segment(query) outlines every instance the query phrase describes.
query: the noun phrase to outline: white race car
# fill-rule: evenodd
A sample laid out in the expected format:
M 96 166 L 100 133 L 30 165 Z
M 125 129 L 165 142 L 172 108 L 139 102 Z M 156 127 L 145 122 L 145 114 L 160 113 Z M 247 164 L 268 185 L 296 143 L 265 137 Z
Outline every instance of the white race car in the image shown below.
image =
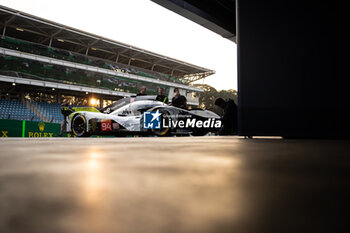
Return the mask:
M 136 135 L 152 135 L 164 136 L 177 134 L 178 135 L 204 135 L 210 132 L 216 132 L 220 129 L 221 125 L 220 117 L 213 112 L 199 109 L 193 110 L 186 110 L 171 106 L 155 100 L 155 96 L 139 96 L 135 97 L 128 97 L 120 100 L 107 107 L 100 110 L 93 107 L 77 107 L 65 106 L 60 109 L 65 118 L 64 124 L 66 133 L 70 132 L 79 137 L 84 137 L 92 135 L 113 135 L 117 136 Z M 157 116 L 162 116 L 158 119 L 158 127 L 154 128 L 148 128 L 144 121 L 144 112 L 153 114 L 157 113 Z

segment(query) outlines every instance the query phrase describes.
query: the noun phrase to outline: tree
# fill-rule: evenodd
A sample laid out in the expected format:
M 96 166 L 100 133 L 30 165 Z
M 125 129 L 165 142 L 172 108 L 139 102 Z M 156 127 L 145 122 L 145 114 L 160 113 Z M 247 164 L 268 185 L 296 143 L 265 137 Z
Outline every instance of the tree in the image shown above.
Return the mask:
M 226 90 L 222 90 L 218 92 L 215 88 L 209 85 L 205 84 L 194 84 L 194 86 L 204 89 L 204 93 L 201 93 L 199 99 L 199 106 L 200 108 L 212 111 L 220 115 L 222 114 L 222 109 L 214 105 L 216 99 L 220 97 L 224 99 L 228 99 L 229 98 L 234 100 L 237 105 L 238 101 L 238 93 L 236 90 L 232 89 Z

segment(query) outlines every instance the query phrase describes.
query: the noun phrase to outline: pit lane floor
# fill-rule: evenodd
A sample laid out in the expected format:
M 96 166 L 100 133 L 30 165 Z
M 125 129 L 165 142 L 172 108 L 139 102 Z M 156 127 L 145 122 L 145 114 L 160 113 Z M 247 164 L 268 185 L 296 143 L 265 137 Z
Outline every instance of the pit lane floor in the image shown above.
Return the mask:
M 173 232 L 257 232 L 348 232 L 341 229 L 348 224 L 348 218 L 341 213 L 349 210 L 349 181 L 350 157 L 349 141 L 256 139 L 245 139 L 234 137 L 179 137 L 175 138 L 97 138 L 75 139 L 63 138 L 41 139 L 0 139 L 0 233 L 81 233 L 138 232 L 142 233 Z

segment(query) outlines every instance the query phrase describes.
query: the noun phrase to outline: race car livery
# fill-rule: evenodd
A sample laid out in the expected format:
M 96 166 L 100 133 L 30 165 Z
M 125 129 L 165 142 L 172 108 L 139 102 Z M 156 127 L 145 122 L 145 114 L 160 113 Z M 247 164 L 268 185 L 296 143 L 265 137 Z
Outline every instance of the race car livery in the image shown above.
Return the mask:
M 99 110 L 93 107 L 79 107 L 65 106 L 60 109 L 65 118 L 64 127 L 66 132 L 70 132 L 79 137 L 84 137 L 92 135 L 113 135 L 117 136 L 136 135 L 156 135 L 160 136 L 179 135 L 204 135 L 210 132 L 216 133 L 220 128 L 221 124 L 220 117 L 213 112 L 199 109 L 195 110 L 189 110 L 177 108 L 155 100 L 155 96 L 139 96 L 135 97 L 126 97 L 106 107 Z

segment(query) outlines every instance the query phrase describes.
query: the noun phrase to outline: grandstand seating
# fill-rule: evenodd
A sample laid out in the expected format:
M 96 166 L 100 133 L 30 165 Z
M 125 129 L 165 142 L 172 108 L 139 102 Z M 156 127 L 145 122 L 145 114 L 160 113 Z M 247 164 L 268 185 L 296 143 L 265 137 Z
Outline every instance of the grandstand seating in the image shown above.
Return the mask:
M 46 121 L 54 123 L 60 123 L 62 122 L 64 118 L 61 112 L 61 108 L 60 104 L 56 103 L 35 102 L 34 102 L 31 103 L 41 112 L 41 113 Z
M 0 72 L 10 72 L 12 76 L 14 71 L 17 77 L 24 76 L 22 75 L 18 76 L 17 74 L 34 75 L 36 79 L 59 82 L 70 84 L 87 85 L 85 86 L 102 88 L 114 90 L 118 89 L 121 91 L 132 93 L 137 93 L 140 89 L 137 85 L 141 86 L 143 84 L 140 81 L 127 79 L 123 77 L 101 74 L 97 74 L 90 71 L 83 71 L 78 69 L 72 68 L 66 68 L 61 66 L 53 65 L 49 65 L 45 63 L 26 59 L 24 58 L 8 56 L 4 56 L 0 55 Z M 150 95 L 151 94 L 155 94 L 157 90 L 155 87 L 152 93 L 151 86 L 148 91 Z
M 104 60 L 89 56 L 85 56 L 81 54 L 61 49 L 49 47 L 43 45 L 21 40 L 8 37 L 0 38 L 0 47 L 2 47 L 15 50 L 54 58 L 78 63 L 85 64 L 107 69 L 120 69 L 128 73 L 133 73 L 142 76 L 155 79 L 159 79 L 167 81 L 173 81 L 177 83 L 181 83 L 185 82 L 175 77 L 153 71 L 140 68 L 120 63 L 113 63 L 108 60 Z
M 0 100 L 0 119 L 24 120 L 33 121 L 43 121 L 55 123 L 61 123 L 63 120 L 63 116 L 61 113 L 60 104 L 56 103 L 32 102 L 31 103 L 36 109 L 36 114 L 32 111 L 23 103 L 17 100 Z M 39 116 L 42 116 L 43 120 L 41 120 Z
M 40 118 L 31 111 L 21 102 L 17 100 L 0 100 L 0 119 L 5 119 L 22 120 L 37 121 L 41 121 Z

